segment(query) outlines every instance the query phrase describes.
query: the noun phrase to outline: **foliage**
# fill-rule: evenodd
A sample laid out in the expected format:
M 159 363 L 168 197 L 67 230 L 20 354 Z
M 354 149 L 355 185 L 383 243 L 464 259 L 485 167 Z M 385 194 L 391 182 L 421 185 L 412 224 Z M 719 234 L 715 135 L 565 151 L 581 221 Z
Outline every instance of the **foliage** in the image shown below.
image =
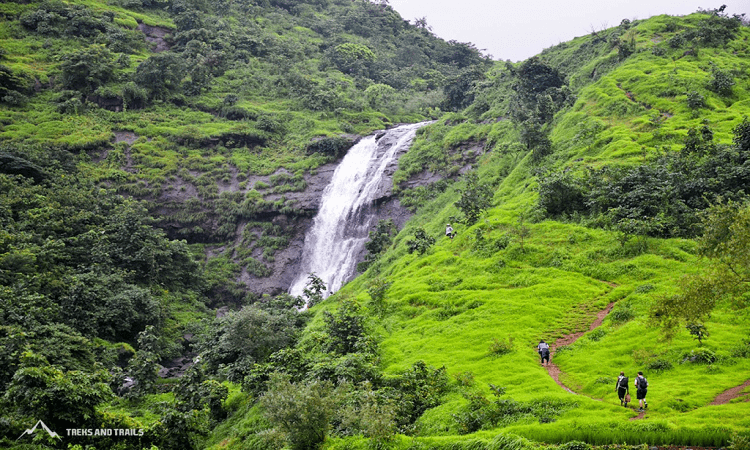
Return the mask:
M 303 294 L 305 298 L 305 303 L 307 307 L 311 307 L 323 300 L 323 295 L 328 289 L 323 280 L 314 273 L 308 275 L 308 280 L 303 290 Z
M 386 388 L 386 393 L 392 398 L 396 408 L 396 422 L 399 432 L 408 433 L 413 430 L 413 425 L 422 414 L 428 409 L 439 405 L 441 398 L 445 393 L 448 385 L 447 371 L 445 367 L 435 368 L 429 366 L 422 361 L 417 361 L 407 370 L 394 377 L 387 378 L 382 382 Z
M 392 283 L 382 278 L 374 278 L 369 285 L 367 291 L 371 298 L 374 306 L 375 311 L 381 314 L 385 312 L 387 304 L 386 305 L 385 296 Z
M 162 53 L 151 56 L 145 60 L 137 67 L 134 79 L 137 85 L 147 90 L 150 98 L 164 99 L 177 91 L 181 85 L 183 67 L 183 63 L 177 55 L 170 53 Z
M 292 449 L 306 449 L 315 448 L 325 440 L 329 432 L 331 419 L 334 414 L 342 391 L 335 389 L 331 382 L 319 381 L 292 383 L 288 375 L 276 373 L 271 375 L 268 389 L 260 399 L 265 417 L 275 426 L 284 432 Z
M 93 424 L 96 418 L 96 405 L 111 398 L 113 394 L 108 384 L 109 374 L 102 367 L 93 372 L 63 371 L 57 367 L 49 365 L 45 358 L 30 352 L 25 352 L 21 357 L 21 363 L 14 375 L 2 400 L 15 405 L 19 413 L 37 420 L 41 420 L 53 428 L 61 429 L 79 427 L 89 424 Z
M 489 353 L 495 356 L 499 356 L 510 353 L 514 350 L 513 339 L 512 337 L 508 337 L 507 341 L 496 338 L 493 338 L 493 342 L 489 345 Z
M 460 199 L 454 204 L 463 214 L 463 222 L 469 226 L 477 222 L 482 213 L 492 205 L 492 191 L 490 186 L 486 183 L 481 183 L 476 173 L 469 173 L 464 177 L 466 185 L 464 189 L 456 189 L 460 194 Z
M 720 95 L 725 96 L 730 95 L 733 87 L 735 83 L 732 76 L 728 71 L 722 70 L 715 66 L 712 67 L 711 76 L 706 88 Z
M 224 407 L 224 402 L 228 395 L 228 388 L 215 380 L 207 379 L 204 374 L 200 365 L 194 363 L 180 379 L 179 385 L 175 390 L 175 396 L 178 410 L 185 412 L 196 410 L 200 411 L 206 409 L 208 410 L 212 420 L 217 423 L 226 418 L 227 412 Z
M 156 341 L 157 337 L 153 326 L 150 326 L 138 334 L 138 350 L 133 358 L 130 359 L 127 368 L 127 372 L 134 383 L 130 390 L 126 393 L 129 398 L 140 398 L 147 394 L 154 393 L 158 378 L 158 345 Z
M 427 234 L 424 228 L 419 227 L 415 230 L 414 234 L 414 238 L 406 241 L 407 250 L 410 254 L 416 251 L 419 255 L 423 255 L 435 242 L 435 238 Z
M 306 150 L 308 154 L 318 153 L 338 159 L 342 157 L 349 149 L 353 144 L 353 140 L 343 137 L 327 137 L 315 140 L 307 145 Z
M 747 256 L 748 246 L 750 242 L 750 208 L 731 203 L 713 205 L 706 213 L 703 218 L 704 235 L 699 239 L 701 254 L 715 261 L 712 272 L 703 275 L 689 276 L 680 280 L 680 293 L 673 296 L 660 298 L 651 310 L 651 318 L 661 326 L 667 336 L 672 336 L 681 323 L 685 323 L 689 331 L 700 342 L 709 335 L 704 324 L 719 301 L 728 296 L 735 300 L 735 306 L 742 308 L 747 307 L 743 295 L 747 290 L 748 276 L 750 272 L 750 261 Z
M 556 400 L 549 400 L 525 403 L 501 398 L 505 393 L 506 389 L 490 384 L 489 387 L 495 400 L 488 399 L 483 391 L 474 391 L 463 396 L 469 401 L 458 413 L 452 415 L 462 434 L 470 433 L 483 429 L 488 429 L 503 425 L 507 425 L 526 417 L 535 417 L 542 423 L 553 421 L 555 417 L 570 409 L 575 408 L 577 404 Z
M 699 343 L 702 346 L 703 340 L 709 337 L 709 333 L 703 323 L 690 322 L 686 326 L 689 332 Z
M 597 217 L 599 223 L 619 227 L 628 234 L 668 237 L 673 236 L 694 236 L 699 229 L 699 212 L 708 208 L 712 202 L 722 198 L 735 200 L 745 198 L 747 182 L 744 168 L 747 163 L 749 148 L 741 136 L 747 134 L 748 122 L 744 122 L 735 128 L 735 145 L 731 147 L 719 146 L 713 143 L 713 134 L 707 126 L 689 131 L 684 147 L 681 151 L 663 154 L 651 162 L 631 167 L 608 167 L 588 170 L 584 176 L 547 171 L 540 173 L 539 203 L 549 215 L 584 213 Z
M 344 355 L 358 351 L 367 351 L 370 344 L 366 334 L 365 323 L 365 318 L 362 314 L 360 304 L 346 298 L 341 304 L 335 313 L 324 312 L 324 320 L 326 324 L 326 330 L 328 338 L 325 344 L 326 350 L 340 355 Z
M 209 374 L 216 374 L 235 382 L 242 382 L 252 365 L 266 362 L 272 354 L 282 349 L 292 346 L 296 341 L 300 329 L 305 323 L 304 317 L 298 313 L 294 306 L 287 305 L 255 303 L 238 311 L 232 311 L 222 317 L 215 319 L 213 324 L 202 334 L 198 347 L 201 353 L 201 362 Z
M 106 84 L 114 78 L 115 66 L 111 53 L 106 47 L 99 45 L 95 45 L 74 53 L 65 56 L 60 66 L 62 74 L 60 78 L 63 89 L 79 90 L 84 93 L 91 94 L 99 87 Z
M 363 261 L 357 264 L 357 272 L 363 272 L 377 260 L 391 245 L 393 236 L 397 232 L 392 219 L 380 219 L 374 229 L 367 234 L 369 239 L 365 244 L 366 254 Z

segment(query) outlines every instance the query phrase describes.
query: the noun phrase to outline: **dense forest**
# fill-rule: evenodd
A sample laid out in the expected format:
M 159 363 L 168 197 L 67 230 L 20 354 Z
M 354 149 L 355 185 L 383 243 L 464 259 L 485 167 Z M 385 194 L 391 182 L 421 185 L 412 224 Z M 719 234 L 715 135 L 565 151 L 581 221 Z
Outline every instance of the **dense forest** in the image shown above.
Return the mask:
M 248 448 L 267 449 L 536 449 L 552 445 L 569 450 L 601 446 L 679 445 L 748 448 L 750 219 L 750 31 L 746 18 L 710 8 L 687 16 L 630 21 L 562 43 L 520 63 L 494 61 L 471 44 L 437 39 L 424 19 L 406 21 L 383 0 L 89 0 L 76 2 L 19 0 L 0 4 L 0 445 L 7 448 L 132 449 Z M 394 174 L 393 192 L 413 216 L 402 229 L 383 219 L 371 232 L 360 275 L 329 299 L 313 275 L 303 297 L 288 295 L 275 280 L 317 209 L 308 192 L 321 171 L 336 164 L 359 137 L 397 124 L 428 120 Z M 620 370 L 633 378 L 640 369 L 649 378 L 648 410 L 619 406 L 614 386 Z M 543 338 L 553 346 L 552 366 L 540 367 L 534 347 Z M 129 434 L 90 435 L 89 430 L 126 430 Z M 40 419 L 58 438 L 39 428 L 27 435 Z M 445 223 L 453 224 L 455 238 L 444 237 Z

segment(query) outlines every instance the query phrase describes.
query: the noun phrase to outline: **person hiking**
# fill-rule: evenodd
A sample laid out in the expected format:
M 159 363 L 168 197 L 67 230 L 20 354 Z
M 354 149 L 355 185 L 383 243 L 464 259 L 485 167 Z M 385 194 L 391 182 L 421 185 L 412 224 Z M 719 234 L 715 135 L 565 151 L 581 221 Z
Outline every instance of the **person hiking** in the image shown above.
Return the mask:
M 452 240 L 455 235 L 454 229 L 452 228 L 451 224 L 447 224 L 446 227 L 445 235 L 451 238 Z
M 547 362 L 547 366 L 549 364 L 550 356 L 550 348 L 548 344 L 543 340 L 540 340 L 540 342 L 537 347 L 539 353 L 541 358 L 541 364 L 544 365 L 546 359 Z
M 638 375 L 635 379 L 634 383 L 636 387 L 636 393 L 639 404 L 639 412 L 643 412 L 648 406 L 646 400 L 647 390 L 648 386 L 648 382 L 641 371 L 639 371 Z
M 620 372 L 620 375 L 618 376 L 615 389 L 621 402 L 621 406 L 627 407 L 627 404 L 630 399 L 629 396 L 629 388 L 628 384 L 629 380 L 627 376 L 625 376 L 624 372 Z

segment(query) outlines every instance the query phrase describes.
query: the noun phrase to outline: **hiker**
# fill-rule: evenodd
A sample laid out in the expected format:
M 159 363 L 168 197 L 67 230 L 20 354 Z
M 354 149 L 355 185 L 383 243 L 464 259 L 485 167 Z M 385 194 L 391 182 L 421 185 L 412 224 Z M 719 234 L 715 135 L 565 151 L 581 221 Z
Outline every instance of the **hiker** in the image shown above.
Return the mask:
M 641 371 L 639 371 L 638 375 L 635 379 L 634 383 L 637 389 L 636 393 L 639 404 L 639 412 L 643 412 L 648 406 L 646 400 L 647 390 L 648 386 L 648 382 Z
M 545 360 L 547 361 L 547 365 L 549 364 L 550 356 L 550 348 L 548 344 L 543 340 L 540 340 L 540 342 L 537 347 L 539 353 L 541 358 L 541 364 L 544 365 Z
M 629 388 L 628 383 L 629 381 L 627 376 L 625 376 L 624 372 L 620 372 L 620 374 L 617 379 L 616 386 L 616 391 L 620 400 L 622 406 L 627 407 L 628 402 L 630 401 Z
M 454 229 L 452 228 L 451 224 L 447 224 L 446 227 L 445 235 L 449 237 L 450 237 L 451 241 L 455 235 Z

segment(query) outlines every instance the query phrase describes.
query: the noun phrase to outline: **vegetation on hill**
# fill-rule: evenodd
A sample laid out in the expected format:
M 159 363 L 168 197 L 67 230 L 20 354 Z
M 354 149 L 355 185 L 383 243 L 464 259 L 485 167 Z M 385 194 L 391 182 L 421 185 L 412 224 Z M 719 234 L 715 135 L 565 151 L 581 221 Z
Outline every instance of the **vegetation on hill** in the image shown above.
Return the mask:
M 0 3 L 0 141 L 0 405 L 2 445 L 37 448 L 374 448 L 531 449 L 556 444 L 567 450 L 582 450 L 594 445 L 748 446 L 747 389 L 726 405 L 710 405 L 718 395 L 747 381 L 750 336 L 747 303 L 747 174 L 750 128 L 750 31 L 742 19 L 716 10 L 630 22 L 563 43 L 519 64 L 491 62 L 470 45 L 436 39 L 422 20 L 410 26 L 383 1 L 315 0 L 306 1 L 94 0 L 72 3 L 53 1 Z M 398 234 L 384 221 L 372 232 L 362 276 L 305 312 L 298 297 L 249 296 L 235 280 L 243 270 L 261 277 L 290 232 L 267 217 L 306 215 L 283 194 L 305 188 L 305 174 L 341 156 L 349 144 L 346 133 L 366 133 L 395 122 L 429 118 L 438 119 L 421 130 L 394 177 L 395 191 L 416 215 Z M 642 369 L 650 382 L 646 414 L 620 407 L 612 389 L 621 369 L 632 377 Z M 39 419 L 62 435 L 65 429 L 144 429 L 136 438 L 21 435 Z M 178 379 L 159 379 L 157 362 L 184 354 L 201 357 Z M 541 338 L 553 344 L 562 388 L 539 363 L 534 348 Z M 427 187 L 407 188 L 403 182 L 427 170 L 444 178 Z M 212 319 L 210 309 L 229 299 L 245 306 Z M 588 330 L 597 313 L 612 307 L 601 326 Z M 316 303 L 322 289 L 313 282 L 305 294 Z M 443 236 L 446 222 L 458 231 L 453 239 Z

